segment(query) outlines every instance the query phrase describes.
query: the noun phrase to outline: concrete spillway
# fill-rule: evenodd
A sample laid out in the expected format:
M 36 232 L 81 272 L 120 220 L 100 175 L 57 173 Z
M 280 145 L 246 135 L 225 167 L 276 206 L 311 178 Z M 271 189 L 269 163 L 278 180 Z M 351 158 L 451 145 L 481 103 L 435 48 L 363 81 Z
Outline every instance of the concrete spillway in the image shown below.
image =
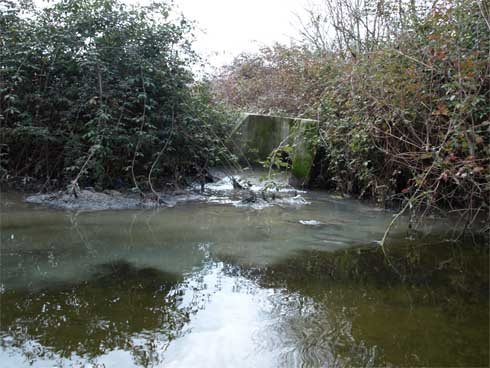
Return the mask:
M 243 114 L 232 134 L 232 139 L 236 142 L 237 154 L 242 160 L 255 164 L 265 161 L 275 149 L 284 148 L 289 152 L 289 157 L 291 161 L 291 174 L 290 181 L 292 185 L 301 187 L 308 184 L 316 152 L 318 140 L 318 121 L 309 119 L 302 119 L 254 114 Z

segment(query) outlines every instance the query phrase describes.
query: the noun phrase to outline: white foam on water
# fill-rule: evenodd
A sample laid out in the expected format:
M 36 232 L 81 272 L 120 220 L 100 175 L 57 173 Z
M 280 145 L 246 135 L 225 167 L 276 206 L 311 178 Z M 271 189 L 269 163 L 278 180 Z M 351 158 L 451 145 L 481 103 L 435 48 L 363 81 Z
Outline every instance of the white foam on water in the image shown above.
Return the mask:
M 311 226 L 318 226 L 323 224 L 322 222 L 315 220 L 300 220 L 299 223 L 304 225 Z

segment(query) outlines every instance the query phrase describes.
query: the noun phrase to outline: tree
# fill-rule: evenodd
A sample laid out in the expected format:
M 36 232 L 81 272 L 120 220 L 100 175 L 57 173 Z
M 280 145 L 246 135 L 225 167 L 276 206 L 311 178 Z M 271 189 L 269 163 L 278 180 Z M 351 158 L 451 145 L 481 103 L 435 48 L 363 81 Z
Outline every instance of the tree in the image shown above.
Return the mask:
M 196 171 L 196 167 L 211 159 L 218 160 L 214 155 L 214 134 L 222 135 L 223 111 L 209 104 L 210 113 L 197 115 L 195 106 L 200 100 L 192 86 L 196 83 L 189 67 L 198 58 L 191 49 L 190 37 L 191 25 L 184 17 L 175 23 L 169 20 L 169 6 L 163 2 L 144 7 L 131 7 L 117 0 L 65 0 L 41 10 L 26 5 L 10 3 L 2 11 L 0 20 L 2 37 L 1 93 L 2 131 L 4 154 L 8 153 L 8 161 L 2 161 L 3 177 L 24 175 L 67 182 L 79 177 L 86 182 L 105 187 L 121 182 L 139 187 L 139 183 L 148 186 L 151 177 L 173 176 L 176 171 L 184 175 Z M 28 16 L 21 14 L 27 8 Z
M 322 0 L 323 7 L 310 8 L 302 23 L 303 35 L 302 44 L 291 47 L 277 46 L 252 56 L 237 58 L 217 80 L 218 95 L 234 107 L 265 112 L 282 112 L 294 115 L 304 114 L 320 119 L 321 155 L 317 161 L 317 185 L 371 198 L 421 214 L 431 211 L 455 212 L 470 224 L 481 212 L 488 212 L 490 205 L 489 169 L 490 125 L 490 27 L 488 6 L 482 1 L 447 0 L 434 2 L 396 0 Z
M 243 54 L 236 58 L 231 65 L 227 66 L 214 78 L 212 82 L 216 100 L 222 102 L 235 109 L 245 110 L 251 112 L 295 115 L 317 118 L 317 109 L 321 94 L 324 88 L 324 80 L 320 77 L 328 66 L 329 55 L 321 55 L 301 46 L 294 46 L 288 47 L 277 44 L 272 47 L 264 48 L 257 54 Z

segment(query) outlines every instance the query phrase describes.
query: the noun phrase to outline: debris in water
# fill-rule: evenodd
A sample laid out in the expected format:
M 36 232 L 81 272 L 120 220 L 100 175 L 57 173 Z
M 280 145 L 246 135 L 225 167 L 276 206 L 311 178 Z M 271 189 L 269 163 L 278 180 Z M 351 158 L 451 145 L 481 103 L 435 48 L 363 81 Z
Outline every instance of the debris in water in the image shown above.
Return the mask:
M 301 220 L 298 222 L 304 225 L 311 226 L 318 226 L 323 225 L 323 223 L 319 221 L 315 220 Z

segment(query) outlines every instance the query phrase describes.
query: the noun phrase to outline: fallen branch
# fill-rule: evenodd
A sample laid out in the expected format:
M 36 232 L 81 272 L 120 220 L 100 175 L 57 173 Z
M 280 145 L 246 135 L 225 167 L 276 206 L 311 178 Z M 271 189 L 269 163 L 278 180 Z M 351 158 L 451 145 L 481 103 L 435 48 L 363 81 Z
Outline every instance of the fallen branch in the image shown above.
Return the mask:
M 156 192 L 153 186 L 151 179 L 152 173 L 160 158 L 163 153 L 167 148 L 170 142 L 173 135 L 174 129 L 174 114 L 172 111 L 172 123 L 169 137 L 162 148 L 159 152 L 150 169 L 148 176 L 148 183 L 150 188 L 152 192 L 155 196 L 158 204 L 165 201 L 161 200 L 161 199 L 160 195 Z
M 69 184 L 68 191 L 76 198 L 78 198 L 77 191 L 79 188 L 78 181 L 85 170 L 86 167 L 96 152 L 99 147 L 99 145 L 95 145 L 91 147 L 89 151 L 89 155 L 83 165 L 76 177 L 72 180 L 70 186 Z
M 131 171 L 133 182 L 135 186 L 135 187 L 140 194 L 141 195 L 143 195 L 143 193 L 139 187 L 135 176 L 134 169 L 135 162 L 138 150 L 141 143 L 141 134 L 142 136 L 145 121 L 146 111 L 146 91 L 144 83 L 144 77 L 141 68 L 142 87 L 144 95 L 143 109 L 143 113 L 141 118 L 142 120 L 139 131 L 138 136 L 137 142 L 133 156 L 131 166 Z

